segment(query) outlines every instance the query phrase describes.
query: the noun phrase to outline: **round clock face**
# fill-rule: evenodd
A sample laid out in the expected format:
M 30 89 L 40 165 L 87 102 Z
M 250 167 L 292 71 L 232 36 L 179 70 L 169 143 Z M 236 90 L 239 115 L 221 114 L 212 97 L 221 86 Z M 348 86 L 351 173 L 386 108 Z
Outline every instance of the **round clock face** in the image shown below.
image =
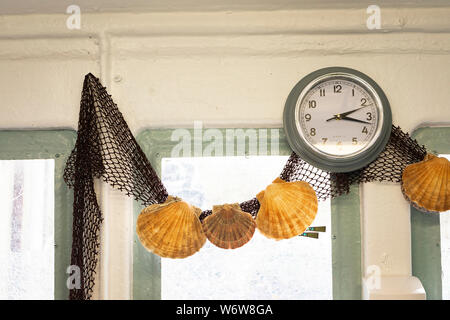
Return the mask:
M 356 154 L 370 147 L 380 133 L 381 126 L 378 126 L 384 114 L 380 108 L 380 103 L 369 89 L 361 84 L 351 79 L 343 77 L 327 77 L 323 82 L 319 82 L 307 90 L 304 95 L 298 100 L 296 116 L 297 129 L 308 143 L 319 152 L 332 157 L 345 157 Z
M 344 172 L 356 170 L 366 165 L 375 159 L 385 146 L 390 135 L 391 127 L 391 113 L 388 101 L 383 92 L 374 81 L 367 76 L 353 69 L 336 67 L 318 70 L 307 76 L 298 83 L 291 92 L 286 103 L 284 114 L 284 125 L 289 143 L 293 150 L 305 160 L 319 168 L 329 171 L 338 172 Z

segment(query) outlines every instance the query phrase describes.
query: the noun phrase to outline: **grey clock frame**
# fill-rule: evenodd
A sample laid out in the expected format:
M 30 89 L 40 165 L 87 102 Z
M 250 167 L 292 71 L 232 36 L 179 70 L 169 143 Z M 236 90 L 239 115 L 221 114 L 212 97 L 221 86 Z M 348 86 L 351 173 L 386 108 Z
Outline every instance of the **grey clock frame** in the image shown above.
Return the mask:
M 350 68 L 342 67 L 329 67 L 317 70 L 307 75 L 298 82 L 291 91 L 286 101 L 283 116 L 283 124 L 287 139 L 290 146 L 300 157 L 315 167 L 331 172 L 349 172 L 354 171 L 363 167 L 375 160 L 385 147 L 390 137 L 392 126 L 392 115 L 389 102 L 383 91 L 372 78 L 358 71 Z M 326 75 L 332 76 L 348 76 L 358 81 L 358 77 L 366 83 L 358 83 L 364 87 L 370 86 L 369 90 L 377 94 L 376 99 L 380 101 L 383 114 L 383 118 L 379 135 L 375 142 L 367 149 L 353 156 L 340 158 L 327 156 L 316 151 L 306 142 L 297 129 L 295 113 L 298 99 L 306 87 L 318 78 Z

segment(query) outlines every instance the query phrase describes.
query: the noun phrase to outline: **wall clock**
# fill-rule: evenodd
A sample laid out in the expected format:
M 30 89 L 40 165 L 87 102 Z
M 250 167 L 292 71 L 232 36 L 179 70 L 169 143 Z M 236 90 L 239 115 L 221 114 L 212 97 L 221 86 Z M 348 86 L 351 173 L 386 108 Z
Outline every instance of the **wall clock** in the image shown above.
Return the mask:
M 288 141 L 292 149 L 307 162 L 321 169 L 332 172 L 350 172 L 361 168 L 373 161 L 384 148 L 388 141 L 391 132 L 392 118 L 389 102 L 381 88 L 368 76 L 356 70 L 342 67 L 328 67 L 311 73 L 298 82 L 290 93 L 286 101 L 283 117 L 284 127 Z

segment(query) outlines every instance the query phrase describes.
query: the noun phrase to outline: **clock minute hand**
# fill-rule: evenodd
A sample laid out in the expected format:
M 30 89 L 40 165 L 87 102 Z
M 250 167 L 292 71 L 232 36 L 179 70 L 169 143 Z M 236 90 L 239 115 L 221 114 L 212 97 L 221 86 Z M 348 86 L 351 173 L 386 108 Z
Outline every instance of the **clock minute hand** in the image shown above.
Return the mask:
M 359 110 L 368 106 L 369 106 L 368 104 L 367 106 L 363 106 L 353 110 L 346 112 L 340 114 L 341 117 L 343 118 L 350 114 L 355 112 Z
M 363 106 L 356 109 L 351 110 L 343 113 L 334 115 L 332 118 L 326 120 L 326 121 L 330 121 L 335 119 L 337 120 L 341 120 L 345 118 L 346 116 L 359 110 L 365 107 L 369 106 L 368 104 L 367 106 Z
M 339 115 L 334 115 L 333 117 L 326 120 L 327 122 L 332 120 L 336 120 L 334 119 L 339 120 L 340 120 Z

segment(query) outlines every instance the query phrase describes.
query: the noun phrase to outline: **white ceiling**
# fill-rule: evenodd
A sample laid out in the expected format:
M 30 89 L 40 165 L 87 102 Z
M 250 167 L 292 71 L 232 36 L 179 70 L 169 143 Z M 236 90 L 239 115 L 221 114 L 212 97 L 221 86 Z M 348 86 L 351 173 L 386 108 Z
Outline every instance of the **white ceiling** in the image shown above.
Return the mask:
M 66 8 L 70 5 L 75 4 L 79 6 L 83 12 L 121 12 L 170 11 L 227 11 L 250 10 L 282 10 L 297 9 L 320 8 L 364 8 L 373 3 L 381 7 L 450 7 L 450 0 L 378 0 L 369 2 L 358 0 L 342 0 L 338 1 L 334 0 L 125 0 L 17 0 L 0 0 L 0 14 L 21 14 L 44 13 L 65 13 Z

